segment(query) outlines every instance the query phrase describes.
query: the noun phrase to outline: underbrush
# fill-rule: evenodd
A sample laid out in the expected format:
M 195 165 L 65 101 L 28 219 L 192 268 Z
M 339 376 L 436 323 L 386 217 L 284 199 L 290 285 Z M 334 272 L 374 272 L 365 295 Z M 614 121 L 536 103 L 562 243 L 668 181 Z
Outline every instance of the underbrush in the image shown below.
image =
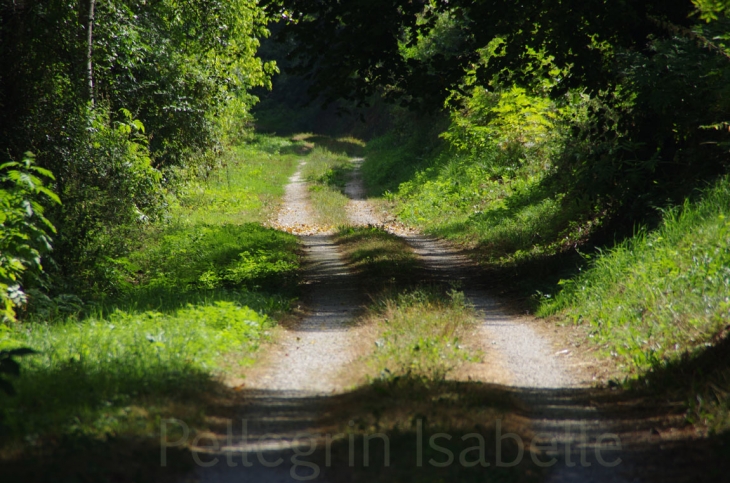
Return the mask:
M 54 455 L 63 448 L 102 447 L 122 438 L 131 442 L 158 437 L 160 420 L 167 417 L 181 418 L 194 428 L 203 427 L 213 396 L 223 390 L 222 373 L 244 377 L 245 368 L 255 360 L 257 350 L 279 318 L 287 312 L 297 293 L 299 262 L 296 237 L 261 226 L 267 211 L 275 208 L 285 183 L 295 168 L 295 143 L 274 138 L 261 139 L 230 154 L 223 169 L 191 187 L 179 206 L 173 207 L 168 222 L 147 226 L 137 246 L 127 257 L 108 260 L 109 278 L 116 280 L 117 293 L 92 306 L 36 299 L 35 317 L 21 324 L 0 326 L 0 349 L 28 346 L 39 353 L 24 357 L 20 376 L 11 381 L 19 395 L 13 397 L 0 393 L 0 453 L 6 461 L 39 453 Z M 104 468 L 117 464 L 112 461 L 100 463 Z

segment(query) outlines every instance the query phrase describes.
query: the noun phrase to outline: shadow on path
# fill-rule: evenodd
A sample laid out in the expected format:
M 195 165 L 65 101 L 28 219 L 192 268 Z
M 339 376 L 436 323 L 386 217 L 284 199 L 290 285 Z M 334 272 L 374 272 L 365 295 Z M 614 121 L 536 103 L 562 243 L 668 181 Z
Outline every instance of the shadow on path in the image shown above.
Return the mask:
M 475 382 L 428 382 L 404 378 L 390 383 L 377 383 L 333 396 L 319 397 L 288 391 L 244 391 L 226 405 L 217 408 L 223 416 L 193 453 L 200 463 L 212 465 L 197 474 L 210 482 L 277 482 L 302 481 L 337 482 L 437 482 L 441 481 L 476 482 L 655 482 L 726 481 L 730 463 L 723 456 L 727 437 L 699 439 L 689 432 L 675 429 L 682 409 L 670 402 L 662 405 L 639 394 L 616 389 L 542 389 L 509 387 Z

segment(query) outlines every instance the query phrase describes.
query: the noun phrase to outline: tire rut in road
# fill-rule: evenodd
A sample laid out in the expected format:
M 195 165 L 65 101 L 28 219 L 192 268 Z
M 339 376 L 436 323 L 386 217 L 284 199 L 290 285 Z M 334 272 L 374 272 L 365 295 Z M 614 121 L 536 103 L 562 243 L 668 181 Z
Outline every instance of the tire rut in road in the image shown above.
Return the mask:
M 244 402 L 231 426 L 217 429 L 218 449 L 199 459 L 209 461 L 218 458 L 218 463 L 207 468 L 199 467 L 195 476 L 186 481 L 231 483 L 244 481 L 267 483 L 296 481 L 291 474 L 295 452 L 299 447 L 311 444 L 310 437 L 318 434 L 318 422 L 328 411 L 328 396 L 341 390 L 349 383 L 341 374 L 341 370 L 356 357 L 356 346 L 350 323 L 362 303 L 356 281 L 344 262 L 339 250 L 326 230 L 317 226 L 310 208 L 306 182 L 301 177 L 302 163 L 287 185 L 282 207 L 273 226 L 299 235 L 305 266 L 303 278 L 306 286 L 304 304 L 308 313 L 301 321 L 285 331 L 275 345 L 270 347 L 261 366 L 253 370 L 241 398 Z M 281 465 L 270 464 L 282 460 Z

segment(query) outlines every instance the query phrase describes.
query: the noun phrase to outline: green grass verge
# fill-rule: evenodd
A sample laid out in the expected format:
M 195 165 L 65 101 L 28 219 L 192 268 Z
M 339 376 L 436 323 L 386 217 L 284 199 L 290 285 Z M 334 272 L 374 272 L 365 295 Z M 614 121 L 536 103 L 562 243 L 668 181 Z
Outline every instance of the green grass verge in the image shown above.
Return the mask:
M 210 174 L 207 179 L 190 183 L 185 191 L 177 200 L 178 204 L 172 212 L 179 222 L 193 224 L 199 223 L 214 224 L 256 222 L 264 222 L 275 212 L 279 199 L 283 194 L 284 186 L 296 167 L 301 154 L 305 149 L 302 143 L 272 136 L 257 135 L 250 143 L 232 148 L 223 157 L 221 166 Z
M 298 245 L 294 236 L 261 226 L 267 212 L 277 205 L 285 183 L 295 168 L 299 143 L 273 138 L 260 138 L 254 143 L 228 153 L 226 166 L 206 181 L 192 185 L 167 222 L 146 227 L 136 248 L 128 257 L 108 262 L 119 282 L 120 294 L 82 312 L 73 302 L 37 301 L 37 318 L 14 326 L 0 326 L 0 348 L 30 347 L 39 353 L 23 357 L 21 375 L 11 380 L 18 394 L 12 397 L 0 392 L 0 456 L 7 462 L 38 459 L 41 468 L 49 455 L 61 461 L 74 452 L 97 451 L 105 454 L 122 439 L 135 447 L 153 447 L 144 443 L 158 438 L 161 418 L 181 418 L 194 428 L 205 427 L 205 413 L 216 404 L 214 399 L 227 390 L 220 379 L 223 374 L 242 377 L 279 316 L 286 312 L 297 293 Z M 128 462 L 116 459 L 96 463 L 94 471 L 61 464 L 65 471 L 78 471 L 82 479 L 98 470 L 93 479 L 103 479 L 124 469 Z M 128 475 L 119 479 L 137 481 Z
M 125 266 L 134 276 L 128 289 L 128 298 L 138 298 L 146 292 L 154 292 L 174 289 L 177 293 L 223 289 L 246 289 L 250 291 L 264 291 L 282 294 L 287 289 L 295 288 L 298 267 L 297 244 L 296 238 L 287 234 L 263 227 L 258 223 L 211 225 L 201 223 L 193 226 L 173 225 L 148 235 L 146 247 L 132 254 L 125 262 Z
M 363 169 L 365 182 L 371 193 L 383 192 L 385 199 L 391 202 L 390 209 L 403 221 L 428 233 L 478 248 L 482 261 L 497 266 L 504 266 L 558 252 L 584 240 L 600 222 L 596 217 L 583 219 L 586 208 L 576 203 L 566 207 L 562 202 L 563 194 L 550 189 L 547 182 L 550 170 L 527 162 L 506 173 L 496 174 L 492 159 L 456 153 L 443 147 L 422 148 L 402 157 L 405 148 L 389 136 L 376 140 L 367 146 L 367 157 Z
M 642 231 L 632 238 L 595 257 L 589 269 L 576 278 L 563 281 L 563 290 L 552 300 L 543 301 L 538 315 L 561 314 L 576 323 L 587 323 L 593 327 L 592 336 L 630 371 L 643 371 L 705 345 L 730 321 L 730 180 L 726 178 L 705 193 L 701 201 L 665 212 L 662 226 L 649 233 Z

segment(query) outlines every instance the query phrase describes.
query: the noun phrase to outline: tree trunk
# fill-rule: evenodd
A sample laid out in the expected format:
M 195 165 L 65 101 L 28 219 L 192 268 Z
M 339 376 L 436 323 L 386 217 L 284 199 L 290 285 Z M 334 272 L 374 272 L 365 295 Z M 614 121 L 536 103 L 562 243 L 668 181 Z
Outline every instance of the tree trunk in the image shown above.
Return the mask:
M 94 93 L 93 66 L 92 60 L 93 42 L 93 30 L 95 6 L 96 0 L 89 0 L 89 8 L 87 28 L 87 71 L 88 93 L 90 102 L 93 108 L 95 102 Z

